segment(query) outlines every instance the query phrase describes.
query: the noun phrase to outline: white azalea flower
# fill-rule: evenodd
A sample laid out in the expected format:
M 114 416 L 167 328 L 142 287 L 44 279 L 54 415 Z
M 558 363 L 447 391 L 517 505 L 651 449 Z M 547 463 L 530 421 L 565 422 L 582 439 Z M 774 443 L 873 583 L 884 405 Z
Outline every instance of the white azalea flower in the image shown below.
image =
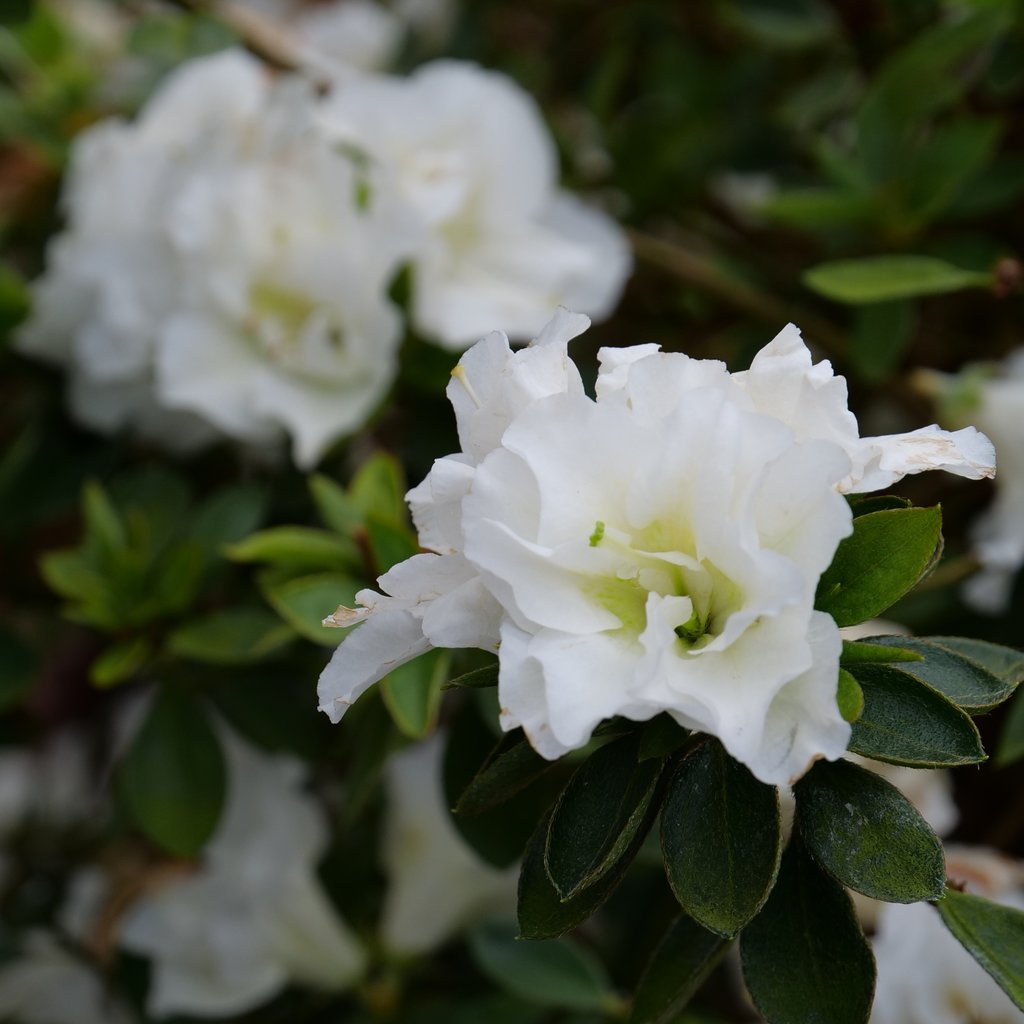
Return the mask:
M 391 951 L 403 954 L 423 953 L 438 946 L 455 933 L 492 913 L 515 912 L 518 866 L 501 871 L 481 861 L 456 832 L 444 800 L 441 777 L 444 736 L 439 734 L 392 757 L 387 768 L 388 813 L 384 832 L 383 863 L 389 879 L 381 926 L 382 940 Z
M 885 904 L 880 911 L 874 944 L 878 975 L 871 1024 L 1022 1024 L 1024 1014 L 948 931 L 934 908 L 926 903 L 909 904 Z M 1024 871 L 1021 866 L 990 850 L 952 847 L 947 852 L 947 873 L 952 880 L 965 884 L 968 891 L 1024 911 Z
M 229 51 L 183 65 L 165 81 L 134 124 L 107 121 L 78 136 L 64 198 L 69 228 L 51 246 L 48 271 L 34 289 L 34 315 L 19 337 L 22 351 L 69 365 L 72 409 L 83 422 L 107 433 L 125 426 L 173 448 L 192 448 L 221 434 L 262 447 L 291 434 L 294 459 L 310 467 L 334 439 L 359 427 L 382 396 L 394 374 L 400 322 L 384 291 L 412 237 L 398 203 L 387 203 L 375 186 L 367 209 L 359 209 L 360 172 L 323 137 L 315 122 L 316 98 L 311 86 L 291 78 L 274 83 L 258 61 L 241 52 Z
M 499 697 L 503 728 L 522 727 L 540 754 L 552 759 L 586 744 L 599 721 L 617 715 L 641 721 L 667 710 L 681 725 L 714 735 L 762 781 L 780 785 L 796 779 L 819 757 L 836 758 L 844 751 L 850 732 L 835 703 L 840 637 L 833 619 L 812 607 L 818 580 L 851 527 L 851 512 L 841 492 L 881 485 L 924 468 L 949 468 L 968 477 L 992 474 L 991 445 L 976 432 L 915 434 L 862 439 L 845 404 L 845 383 L 827 363 L 813 364 L 795 328 L 788 327 L 756 357 L 749 371 L 732 375 L 718 362 L 659 352 L 655 346 L 603 350 L 595 400 L 585 394 L 566 347 L 587 320 L 564 312 L 523 352 L 512 353 L 503 335 L 491 335 L 464 356 L 449 387 L 463 451 L 438 461 L 426 480 L 408 495 L 425 553 L 395 567 L 378 581 L 386 596 L 365 590 L 357 596 L 364 609 L 344 621 L 369 620 L 340 646 L 320 680 L 320 707 L 334 719 L 373 682 L 430 646 L 497 648 L 500 662 Z
M 120 935 L 124 947 L 152 958 L 154 969 L 148 1009 L 156 1016 L 175 1013 L 219 1016 L 239 1013 L 265 1002 L 290 982 L 339 991 L 351 985 L 362 972 L 366 957 L 357 939 L 337 915 L 316 879 L 316 863 L 327 843 L 326 825 L 314 801 L 302 792 L 304 768 L 292 758 L 262 754 L 233 739 L 226 745 L 229 759 L 229 798 L 217 831 L 203 853 L 203 862 L 193 875 L 172 881 L 131 908 Z
M 42 932 L 35 932 L 28 935 L 25 947 L 20 955 L 0 966 L 0 1019 L 16 1021 L 20 1024 L 131 1024 L 135 1017 L 125 1006 L 108 994 L 98 973 L 81 958 L 64 949 L 52 936 Z
M 532 337 L 560 303 L 601 318 L 615 306 L 632 261 L 623 235 L 610 219 L 556 188 L 557 163 L 554 147 L 534 101 L 507 77 L 461 62 L 439 61 L 423 66 L 408 78 L 368 76 L 337 91 L 324 114 L 328 129 L 335 137 L 363 151 L 390 180 L 426 228 L 426 241 L 414 258 L 413 320 L 418 330 L 448 347 L 463 348 L 496 324 L 517 340 Z
M 983 569 L 966 582 L 964 589 L 965 599 L 979 611 L 997 614 L 1005 610 L 1010 602 L 1014 578 L 1024 562 L 1024 405 L 1024 349 L 1013 352 L 1000 367 L 970 367 L 958 377 L 927 371 L 919 371 L 918 378 L 924 389 L 937 394 L 949 408 L 948 419 L 957 420 L 968 414 L 995 442 L 1000 468 L 995 498 L 975 524 L 972 532 L 973 550 Z

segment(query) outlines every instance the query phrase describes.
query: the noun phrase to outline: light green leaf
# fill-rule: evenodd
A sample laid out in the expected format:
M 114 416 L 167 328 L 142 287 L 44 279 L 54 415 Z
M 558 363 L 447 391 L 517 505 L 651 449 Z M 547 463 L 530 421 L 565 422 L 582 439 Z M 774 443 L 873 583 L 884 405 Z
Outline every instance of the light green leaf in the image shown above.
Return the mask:
M 963 269 L 934 257 L 914 255 L 889 255 L 835 261 L 817 265 L 804 272 L 803 282 L 810 289 L 830 299 L 848 304 L 877 303 L 952 292 L 973 287 L 991 287 L 993 280 L 991 273 Z
M 390 455 L 379 453 L 370 457 L 361 467 L 352 480 L 349 492 L 352 501 L 365 519 L 373 518 L 396 527 L 406 524 L 405 481 L 400 463 Z
M 819 580 L 814 607 L 830 614 L 839 626 L 855 625 L 880 614 L 911 589 L 933 565 L 941 549 L 941 513 L 939 507 L 884 510 L 856 517 L 853 524 L 853 533 L 841 541 L 831 564 Z
M 1024 913 L 1019 909 L 1003 906 L 977 896 L 957 891 L 951 888 L 935 905 L 948 929 L 1000 986 L 1020 1009 L 1024 1010 Z
M 204 706 L 195 697 L 165 686 L 160 692 L 117 770 L 117 789 L 137 825 L 156 843 L 175 856 L 191 857 L 196 855 L 214 831 L 224 802 L 226 789 L 226 767 L 218 739 L 209 722 Z
M 273 572 L 259 576 L 260 589 L 264 596 L 281 617 L 304 637 L 327 647 L 336 647 L 347 634 L 346 630 L 323 626 L 321 620 L 335 611 L 339 605 L 351 606 L 355 605 L 355 594 L 363 587 L 357 580 L 339 573 L 322 573 L 280 580 Z
M 268 610 L 260 608 L 235 608 L 217 612 L 203 619 L 187 623 L 173 631 L 168 638 L 168 649 L 172 654 L 197 661 L 214 664 L 243 664 L 258 661 L 279 650 L 296 636 L 293 628 Z
M 857 720 L 863 712 L 864 704 L 863 692 L 855 677 L 845 669 L 840 668 L 838 677 L 837 696 L 837 705 L 844 720 L 851 723 Z
M 940 897 L 945 887 L 945 864 L 940 840 L 905 796 L 878 775 L 844 760 L 833 762 L 819 761 L 795 786 L 797 825 L 808 849 L 822 867 L 840 883 L 875 899 L 903 904 Z
M 340 534 L 348 536 L 363 525 L 364 513 L 342 486 L 323 474 L 314 474 L 307 480 L 310 492 L 322 520 L 330 529 Z
M 566 939 L 539 941 L 526 941 L 514 938 L 514 930 L 503 922 L 486 922 L 474 928 L 469 934 L 469 948 L 479 969 L 507 992 L 528 1002 L 554 1008 L 576 1010 L 606 1010 L 619 1006 L 619 1001 L 612 991 L 605 971 L 599 961 L 580 947 Z
M 280 526 L 254 533 L 225 549 L 226 556 L 235 561 L 264 563 L 297 571 L 310 570 L 358 569 L 361 565 L 361 557 L 358 548 L 352 540 L 328 531 L 302 526 Z
M 840 664 L 846 666 L 869 663 L 903 663 L 921 660 L 922 655 L 914 651 L 889 644 L 890 636 L 877 636 L 855 641 L 843 640 Z
M 435 650 L 420 656 L 395 669 L 379 682 L 384 702 L 396 725 L 403 734 L 413 739 L 421 739 L 430 733 L 435 725 L 441 697 L 443 682 L 447 674 L 450 657 L 448 652 Z
M 669 883 L 683 910 L 703 926 L 723 936 L 734 936 L 754 917 L 769 896 L 778 868 L 783 843 L 777 790 L 756 780 L 747 769 L 729 756 L 717 740 L 708 739 L 681 761 L 670 781 L 661 813 L 661 844 Z
M 147 637 L 136 637 L 110 646 L 91 664 L 89 671 L 90 682 L 97 688 L 105 689 L 133 679 L 153 656 L 153 645 Z

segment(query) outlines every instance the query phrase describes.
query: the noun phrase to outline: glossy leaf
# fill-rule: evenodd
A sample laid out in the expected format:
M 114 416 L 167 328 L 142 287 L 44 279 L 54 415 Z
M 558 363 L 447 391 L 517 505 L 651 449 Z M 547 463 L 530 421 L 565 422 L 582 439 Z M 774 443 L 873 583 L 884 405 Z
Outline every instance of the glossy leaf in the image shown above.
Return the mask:
M 726 936 L 735 935 L 762 908 L 774 881 L 781 853 L 782 835 L 777 790 L 755 779 L 746 767 L 732 759 L 717 740 L 707 740 L 683 759 L 670 779 L 661 814 L 661 844 L 669 882 L 683 910 L 707 929 Z
M 935 905 L 948 929 L 1000 986 L 1020 1009 L 1024 1010 L 1024 911 L 994 903 L 981 897 L 951 889 Z
M 224 757 L 203 705 L 194 697 L 166 686 L 161 690 L 117 770 L 117 789 L 136 823 L 152 840 L 172 854 L 183 857 L 194 857 L 214 831 L 225 799 L 226 773 Z
M 907 903 L 939 898 L 945 887 L 945 865 L 941 844 L 931 828 L 902 793 L 878 775 L 844 760 L 833 762 L 819 761 L 795 786 L 797 825 L 808 849 L 822 867 L 840 883 L 873 898 L 889 902 Z
M 818 866 L 795 837 L 782 859 L 778 878 L 766 905 L 741 935 L 741 956 L 744 979 L 754 1003 L 769 1024 L 865 1024 L 870 1012 L 875 978 L 875 967 L 871 950 L 857 921 L 849 895 Z
M 516 938 L 513 930 L 503 922 L 487 922 L 472 929 L 469 935 L 469 947 L 477 966 L 505 991 L 529 1002 L 553 1008 L 577 1010 L 604 1010 L 618 1003 L 602 965 L 590 954 L 577 945 L 565 939 L 526 942 Z
M 322 619 L 332 613 L 340 605 L 351 606 L 355 604 L 355 595 L 362 587 L 358 581 L 346 575 L 335 573 L 325 573 L 280 580 L 273 572 L 259 576 L 260 589 L 264 596 L 281 617 L 304 637 L 325 646 L 334 647 L 343 640 L 346 634 L 346 630 L 322 626 Z
M 938 507 L 884 510 L 854 518 L 853 533 L 841 542 L 831 564 L 819 581 L 814 607 L 830 614 L 839 626 L 855 625 L 882 613 L 915 585 L 932 564 L 941 544 L 941 513 Z
M 919 767 L 935 767 L 979 763 L 986 756 L 976 727 L 969 717 L 946 698 L 904 671 L 891 666 L 866 664 L 854 667 L 853 672 L 864 693 L 865 705 L 861 716 L 853 725 L 849 749 L 856 753 L 882 761 Z
M 361 563 L 361 556 L 353 541 L 328 531 L 299 526 L 280 526 L 257 532 L 227 547 L 226 554 L 232 560 L 242 562 L 259 562 L 287 568 L 296 571 L 346 569 L 357 568 Z
M 728 950 L 732 941 L 709 931 L 685 915 L 676 920 L 658 944 L 639 982 L 627 1024 L 676 1024 L 679 1015 Z
M 634 734 L 611 742 L 596 751 L 577 769 L 555 806 L 545 848 L 545 862 L 550 878 L 563 898 L 571 897 L 600 878 L 624 852 L 645 820 L 661 773 L 661 763 L 656 760 L 638 761 L 639 738 Z
M 900 648 L 918 654 L 922 660 L 901 664 L 901 670 L 911 675 L 942 693 L 958 706 L 970 712 L 978 712 L 997 706 L 1012 694 L 1015 685 L 1000 679 L 974 660 L 933 638 L 887 637 L 879 639 L 889 648 Z M 866 646 L 874 643 L 874 638 L 865 640 Z

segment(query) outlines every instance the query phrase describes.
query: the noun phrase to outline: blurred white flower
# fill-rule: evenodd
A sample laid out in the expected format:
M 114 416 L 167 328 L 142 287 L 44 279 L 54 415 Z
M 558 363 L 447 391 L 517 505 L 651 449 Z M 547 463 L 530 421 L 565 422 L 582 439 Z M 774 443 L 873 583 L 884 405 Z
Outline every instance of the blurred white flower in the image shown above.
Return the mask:
M 926 903 L 882 905 L 874 944 L 878 975 L 871 1024 L 1022 1024 L 1024 1014 L 948 931 L 934 908 Z M 989 850 L 951 847 L 947 851 L 947 873 L 952 880 L 965 883 L 968 891 L 1024 911 L 1024 871 L 1021 866 Z
M 1015 576 L 1024 563 L 1024 349 L 1017 349 L 998 367 L 969 367 L 957 377 L 927 370 L 917 372 L 917 380 L 923 390 L 938 396 L 944 417 L 956 422 L 968 417 L 986 431 L 996 445 L 999 467 L 995 499 L 976 522 L 972 531 L 973 551 L 983 568 L 964 585 L 964 598 L 979 611 L 997 614 L 1005 610 L 1009 603 Z
M 34 288 L 34 314 L 19 338 L 21 351 L 70 365 L 72 410 L 84 423 L 107 432 L 126 426 L 171 448 L 190 448 L 222 434 L 264 447 L 290 433 L 295 462 L 310 467 L 334 439 L 359 427 L 387 389 L 395 370 L 401 321 L 384 292 L 412 237 L 399 203 L 385 203 L 378 187 L 324 139 L 315 122 L 316 99 L 312 87 L 296 79 L 273 81 L 257 60 L 237 51 L 188 62 L 167 78 L 134 124 L 107 121 L 78 136 L 64 197 L 69 226 L 51 245 L 48 271 Z
M 51 936 L 42 932 L 33 932 L 27 936 L 24 949 L 20 955 L 0 966 L 0 1019 L 16 1021 L 20 1024 L 130 1024 L 135 1018 L 125 1006 L 107 994 L 99 974 L 82 959 L 66 950 Z
M 233 738 L 226 745 L 229 762 L 229 795 L 224 814 L 195 874 L 169 883 L 134 906 L 124 922 L 120 940 L 126 948 L 152 958 L 154 970 L 148 1010 L 156 1016 L 175 1013 L 218 1016 L 238 1013 L 264 1002 L 290 982 L 341 991 L 355 982 L 364 968 L 365 954 L 357 939 L 334 910 L 316 878 L 316 864 L 327 843 L 326 825 L 315 801 L 303 793 L 304 766 L 292 758 L 262 754 Z
M 442 779 L 443 734 L 439 734 L 392 757 L 387 768 L 388 811 L 384 833 L 383 864 L 389 880 L 381 925 L 382 940 L 391 951 L 403 954 L 423 953 L 439 945 L 461 929 L 493 913 L 515 911 L 518 866 L 501 871 L 481 861 L 456 832 L 444 801 Z
M 585 745 L 597 723 L 616 714 L 641 721 L 667 710 L 681 725 L 714 735 L 762 781 L 777 784 L 797 779 L 817 757 L 837 758 L 850 737 L 835 702 L 840 639 L 834 620 L 812 608 L 817 582 L 852 523 L 843 492 L 884 486 L 908 472 L 943 467 L 971 477 L 991 474 L 991 445 L 974 431 L 951 435 L 931 429 L 894 437 L 862 438 L 846 403 L 845 381 L 812 360 L 794 327 L 788 327 L 756 356 L 749 371 L 730 375 L 723 363 L 658 352 L 656 345 L 601 350 L 596 402 L 585 394 L 566 344 L 587 326 L 587 318 L 562 311 L 528 349 L 513 354 L 504 335 L 493 333 L 465 354 L 449 387 L 463 451 L 437 461 L 426 480 L 408 495 L 422 546 L 433 550 L 394 567 L 378 581 L 386 596 L 368 590 L 356 595 L 364 610 L 338 616 L 339 625 L 369 620 L 340 646 L 320 679 L 320 707 L 335 720 L 373 681 L 431 646 L 498 649 L 502 727 L 522 726 L 534 747 L 548 759 Z
M 497 324 L 512 338 L 526 339 L 537 333 L 558 305 L 568 305 L 600 319 L 613 310 L 632 263 L 625 237 L 611 219 L 557 188 L 557 161 L 554 146 L 535 102 L 509 78 L 467 63 L 440 61 L 425 65 L 407 78 L 369 76 L 347 84 L 328 102 L 323 120 L 332 136 L 362 151 L 400 193 L 424 226 L 425 240 L 414 259 L 412 316 L 417 330 L 447 346 L 460 350 Z

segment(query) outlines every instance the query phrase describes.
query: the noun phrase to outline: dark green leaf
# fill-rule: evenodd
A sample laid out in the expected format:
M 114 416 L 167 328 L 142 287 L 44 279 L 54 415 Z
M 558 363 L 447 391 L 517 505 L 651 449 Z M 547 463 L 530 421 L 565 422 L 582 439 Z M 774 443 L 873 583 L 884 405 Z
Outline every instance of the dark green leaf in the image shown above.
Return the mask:
M 1024 758 L 1024 696 L 1018 694 L 1014 700 L 1007 715 L 999 741 L 996 756 L 996 761 L 1002 768 Z
M 1018 909 L 996 904 L 988 900 L 950 888 L 942 899 L 935 905 L 948 929 L 1000 986 L 1020 1009 L 1024 1010 L 1024 912 Z
M 678 724 L 665 712 L 651 720 L 642 731 L 638 753 L 638 760 L 643 761 L 654 758 L 662 758 L 678 750 L 690 738 L 691 732 Z
M 37 660 L 33 652 L 16 637 L 5 631 L 0 630 L 0 710 L 5 710 L 19 703 L 31 688 L 37 672 Z
M 396 527 L 402 526 L 406 523 L 405 481 L 401 466 L 391 455 L 379 453 L 370 457 L 361 467 L 354 477 L 349 489 L 351 500 L 365 519 L 373 518 Z
M 808 288 L 830 299 L 847 304 L 877 303 L 952 292 L 971 287 L 992 287 L 992 273 L 967 270 L 933 257 L 916 255 L 888 255 L 834 261 L 813 266 L 803 274 L 803 282 Z
M 913 336 L 917 321 L 916 309 L 913 303 L 905 301 L 866 304 L 858 308 L 855 315 L 851 351 L 851 359 L 860 376 L 869 382 L 875 383 L 884 379 L 898 366 Z
M 517 729 L 503 736 L 461 795 L 454 809 L 454 814 L 473 815 L 490 809 L 506 801 L 553 767 L 553 762 L 546 760 L 536 753 L 527 741 L 521 729 Z
M 626 1024 L 676 1024 L 681 1012 L 727 951 L 731 941 L 707 930 L 685 915 L 676 920 L 658 944 L 636 990 L 632 1010 Z
M 347 492 L 335 481 L 321 474 L 313 474 L 308 481 L 308 485 L 319 514 L 324 523 L 332 530 L 340 534 L 349 535 L 362 526 L 364 514 Z
M 778 878 L 765 907 L 741 935 L 741 955 L 744 978 L 752 999 L 769 1024 L 865 1024 L 870 1012 L 876 971 L 870 947 L 862 932 L 847 893 L 817 866 L 795 836 L 782 860 Z
M 782 836 L 777 789 L 756 780 L 747 769 L 729 756 L 717 740 L 707 740 L 685 757 L 671 778 L 661 813 L 661 841 L 668 880 L 683 910 L 706 928 L 728 937 L 737 934 L 758 911 L 767 899 L 778 870 Z
M 399 525 L 371 516 L 366 520 L 366 528 L 373 559 L 373 568 L 379 576 L 395 565 L 417 554 L 419 549 L 415 537 L 405 525 Z
M 840 668 L 839 673 L 837 691 L 837 703 L 840 713 L 844 720 L 851 723 L 857 720 L 863 712 L 864 702 L 863 692 L 855 677 L 845 669 Z
M 203 705 L 196 698 L 166 686 L 160 692 L 117 770 L 117 789 L 135 821 L 152 840 L 172 854 L 184 857 L 195 856 L 214 831 L 225 799 L 226 773 L 224 757 Z
M 136 637 L 110 646 L 91 664 L 89 672 L 90 682 L 99 689 L 108 688 L 130 680 L 135 677 L 154 654 L 151 641 L 145 637 Z
M 243 562 L 260 562 L 297 571 L 348 569 L 360 567 L 362 559 L 357 547 L 352 540 L 324 530 L 299 526 L 278 526 L 252 534 L 226 548 L 225 553 L 231 560 Z
M 219 553 L 223 546 L 238 542 L 258 529 L 266 516 L 267 494 L 265 488 L 252 484 L 237 484 L 218 491 L 199 507 L 189 527 L 190 536 L 201 544 L 207 553 Z
M 629 846 L 646 818 L 663 767 L 657 759 L 638 762 L 639 741 L 635 733 L 609 743 L 597 750 L 577 769 L 554 809 L 545 849 L 545 862 L 549 876 L 563 898 L 570 898 L 591 885 L 610 869 Z
M 490 665 L 467 672 L 445 683 L 442 689 L 468 688 L 472 689 L 493 687 L 498 685 L 499 666 L 497 662 Z
M 977 712 L 989 709 L 1003 702 L 1013 693 L 1014 685 L 1003 681 L 976 662 L 933 638 L 886 637 L 878 639 L 890 648 L 900 648 L 918 654 L 921 660 L 901 664 L 900 669 L 942 693 L 958 706 L 970 712 Z M 865 645 L 874 644 L 874 637 L 864 640 Z
M 447 672 L 450 655 L 445 651 L 431 651 L 393 670 L 379 683 L 382 697 L 396 725 L 403 734 L 413 739 L 421 739 L 431 732 L 435 724 L 440 703 L 442 682 Z
M 172 632 L 168 639 L 168 650 L 178 656 L 213 664 L 241 664 L 258 661 L 278 651 L 295 637 L 294 629 L 268 610 L 261 608 L 234 608 L 214 613 L 206 618 L 185 624 Z
M 873 898 L 889 902 L 907 903 L 939 898 L 945 887 L 945 865 L 941 844 L 930 827 L 902 793 L 878 775 L 844 760 L 833 762 L 820 761 L 795 785 L 797 827 L 815 859 L 840 883 Z
M 96 543 L 106 553 L 114 553 L 125 547 L 128 542 L 125 526 L 118 512 L 104 488 L 97 481 L 88 481 L 83 489 L 83 498 L 82 503 L 85 528 L 88 539 Z
M 544 854 L 551 814 L 544 817 L 526 847 L 519 879 L 518 896 L 518 919 L 521 936 L 526 939 L 542 939 L 556 937 L 574 929 L 593 914 L 608 898 L 622 879 L 643 843 L 647 832 L 656 814 L 656 808 L 649 809 L 650 820 L 637 830 L 629 847 L 610 870 L 590 886 L 568 900 L 562 900 L 549 877 L 544 862 Z
M 907 509 L 912 507 L 911 500 L 894 495 L 854 494 L 846 497 L 855 518 L 861 516 L 880 511 Z
M 865 664 L 855 667 L 853 673 L 862 687 L 865 701 L 864 712 L 853 725 L 849 749 L 856 753 L 882 761 L 919 767 L 953 766 L 980 762 L 986 758 L 977 729 L 969 717 L 946 698 L 904 671 L 890 666 Z
M 954 651 L 972 660 L 1006 683 L 1017 686 L 1024 680 L 1024 653 L 1013 648 L 977 639 L 964 637 L 934 636 L 927 638 L 932 642 Z
M 831 615 L 839 626 L 854 625 L 880 614 L 912 588 L 933 563 L 941 543 L 941 513 L 938 507 L 873 512 L 854 519 L 853 533 L 841 542 L 831 564 L 819 580 L 815 606 Z
M 593 956 L 568 940 L 528 941 L 515 938 L 514 931 L 503 922 L 485 922 L 474 928 L 469 934 L 469 947 L 477 966 L 499 986 L 510 993 L 529 1002 L 555 1008 L 582 1010 L 606 1010 L 618 1004 L 602 965 Z

